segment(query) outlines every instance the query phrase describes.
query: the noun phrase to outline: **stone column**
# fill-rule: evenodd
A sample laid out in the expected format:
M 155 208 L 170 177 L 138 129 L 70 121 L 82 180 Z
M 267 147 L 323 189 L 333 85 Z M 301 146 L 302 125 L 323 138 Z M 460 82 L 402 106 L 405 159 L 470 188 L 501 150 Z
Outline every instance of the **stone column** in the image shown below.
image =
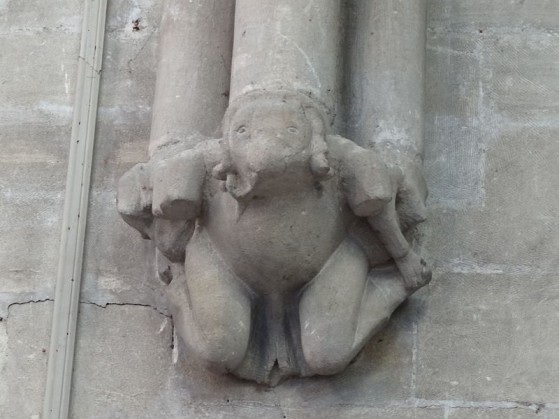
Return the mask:
M 324 105 L 331 118 L 334 119 L 341 99 L 341 85 L 342 61 L 340 52 L 343 25 L 341 0 L 322 0 L 318 2 L 303 0 L 237 0 L 235 19 L 235 38 L 233 52 L 231 91 L 231 99 L 249 91 L 259 89 L 282 89 L 295 90 L 306 93 Z
M 193 146 L 203 138 L 218 135 L 221 121 L 228 102 L 229 91 L 235 0 L 167 0 L 164 5 L 159 45 L 160 53 L 154 101 L 150 145 L 150 156 L 162 145 L 181 139 L 191 141 Z
M 385 150 L 391 150 L 394 157 L 401 155 L 414 159 L 421 156 L 423 143 L 424 60 L 425 50 L 426 0 L 349 0 L 347 45 L 350 49 L 346 61 L 346 72 L 347 91 L 346 104 L 347 136 L 366 148 L 376 144 Z

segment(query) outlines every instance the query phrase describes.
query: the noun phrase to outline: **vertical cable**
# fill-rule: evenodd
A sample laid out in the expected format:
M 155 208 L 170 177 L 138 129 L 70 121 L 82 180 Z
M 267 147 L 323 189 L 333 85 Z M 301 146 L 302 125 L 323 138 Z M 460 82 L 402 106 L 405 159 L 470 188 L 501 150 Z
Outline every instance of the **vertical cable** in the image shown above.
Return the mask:
M 76 334 L 82 266 L 94 140 L 105 25 L 107 0 L 86 0 L 79 61 L 67 178 L 57 279 L 56 286 L 46 388 L 43 410 L 43 419 L 68 418 L 71 384 Z

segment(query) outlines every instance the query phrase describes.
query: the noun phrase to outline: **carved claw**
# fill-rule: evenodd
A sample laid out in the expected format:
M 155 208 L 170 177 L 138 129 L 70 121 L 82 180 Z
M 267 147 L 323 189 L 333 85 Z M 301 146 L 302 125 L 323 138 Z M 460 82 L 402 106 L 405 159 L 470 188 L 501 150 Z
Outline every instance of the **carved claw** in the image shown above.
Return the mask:
M 410 250 L 406 255 L 400 258 L 396 258 L 395 261 L 402 275 L 406 288 L 410 290 L 414 290 L 422 287 L 430 282 L 432 278 L 432 273 L 424 259 L 423 259 L 416 253 Z

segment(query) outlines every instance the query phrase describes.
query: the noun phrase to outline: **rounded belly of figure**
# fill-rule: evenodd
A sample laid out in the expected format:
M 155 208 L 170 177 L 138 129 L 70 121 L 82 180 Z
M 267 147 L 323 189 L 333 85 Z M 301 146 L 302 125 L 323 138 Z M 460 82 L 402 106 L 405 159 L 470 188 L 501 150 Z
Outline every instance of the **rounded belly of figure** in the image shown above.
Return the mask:
M 295 195 L 253 199 L 244 207 L 227 193 L 219 193 L 210 201 L 207 228 L 212 241 L 234 273 L 257 293 L 287 293 L 295 291 L 314 278 L 347 234 L 344 221 L 344 209 L 335 193 L 320 192 L 312 190 Z

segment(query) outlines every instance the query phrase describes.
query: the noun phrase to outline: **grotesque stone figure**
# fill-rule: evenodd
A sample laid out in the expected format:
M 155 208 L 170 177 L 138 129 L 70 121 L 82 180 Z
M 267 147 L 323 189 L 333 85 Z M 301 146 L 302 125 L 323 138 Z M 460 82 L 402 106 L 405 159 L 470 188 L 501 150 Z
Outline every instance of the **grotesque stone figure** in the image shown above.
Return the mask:
M 235 99 L 224 117 L 222 140 L 205 140 L 190 150 L 180 142 L 163 147 L 146 163 L 137 165 L 124 175 L 119 185 L 118 208 L 124 219 L 145 237 L 154 240 L 159 252 L 175 266 L 173 274 L 165 273 L 173 317 L 179 334 L 189 350 L 214 370 L 233 373 L 240 377 L 273 384 L 283 377 L 334 374 L 344 369 L 372 335 L 384 325 L 393 311 L 405 298 L 430 280 L 430 273 L 422 259 L 412 250 L 403 232 L 424 219 L 426 190 L 419 168 L 414 179 L 404 178 L 400 167 L 388 167 L 374 150 L 367 150 L 340 136 L 328 135 L 326 118 L 319 105 L 303 94 L 286 91 L 256 91 Z

